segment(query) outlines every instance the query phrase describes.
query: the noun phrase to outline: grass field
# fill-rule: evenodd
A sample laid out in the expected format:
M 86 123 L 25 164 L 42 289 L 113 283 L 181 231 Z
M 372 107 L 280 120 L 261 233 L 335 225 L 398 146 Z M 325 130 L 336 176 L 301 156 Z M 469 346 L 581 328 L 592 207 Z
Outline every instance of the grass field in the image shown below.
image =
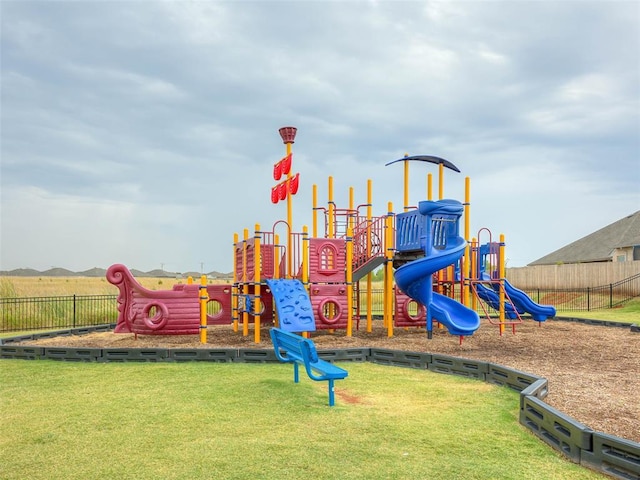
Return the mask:
M 292 367 L 280 364 L 228 364 L 196 363 L 174 364 L 81 364 L 46 361 L 3 360 L 0 372 L 0 401 L 2 424 L 0 431 L 0 477 L 4 479 L 197 479 L 201 478 L 250 479 L 303 478 L 344 479 L 596 479 L 605 477 L 571 463 L 518 424 L 518 393 L 477 381 L 424 371 L 362 363 L 343 363 L 350 376 L 337 384 L 336 407 L 328 408 L 326 385 L 303 378 L 297 386 L 292 380 Z
M 114 295 L 118 293 L 118 288 L 102 277 L 8 277 L 0 277 L 0 298 L 57 296 L 72 295 Z M 135 279 L 144 287 L 151 290 L 170 290 L 174 284 L 187 283 L 186 279 L 142 277 Z M 209 280 L 209 284 L 218 283 L 226 283 L 219 280 Z M 198 277 L 194 282 L 200 282 Z

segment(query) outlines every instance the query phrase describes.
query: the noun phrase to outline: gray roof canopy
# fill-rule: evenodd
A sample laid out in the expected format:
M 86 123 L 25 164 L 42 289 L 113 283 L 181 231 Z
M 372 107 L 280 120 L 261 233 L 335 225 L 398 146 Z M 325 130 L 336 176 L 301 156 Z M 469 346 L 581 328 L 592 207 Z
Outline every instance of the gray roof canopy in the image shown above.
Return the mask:
M 597 262 L 611 260 L 612 251 L 617 248 L 640 246 L 640 211 L 636 212 L 617 221 L 530 263 L 529 265 L 544 265 Z

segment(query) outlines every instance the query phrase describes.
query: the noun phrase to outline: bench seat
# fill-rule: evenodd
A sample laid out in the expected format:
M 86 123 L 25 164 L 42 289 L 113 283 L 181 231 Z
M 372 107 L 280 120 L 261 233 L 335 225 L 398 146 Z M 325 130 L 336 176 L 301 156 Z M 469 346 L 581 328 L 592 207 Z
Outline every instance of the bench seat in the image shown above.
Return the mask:
M 299 383 L 299 366 L 303 365 L 307 374 L 313 381 L 328 381 L 329 406 L 334 406 L 335 401 L 334 388 L 334 381 L 340 379 L 345 379 L 348 375 L 347 371 L 329 362 L 319 358 L 313 341 L 293 333 L 282 330 L 278 328 L 270 328 L 270 334 L 276 356 L 281 362 L 294 364 L 294 382 Z

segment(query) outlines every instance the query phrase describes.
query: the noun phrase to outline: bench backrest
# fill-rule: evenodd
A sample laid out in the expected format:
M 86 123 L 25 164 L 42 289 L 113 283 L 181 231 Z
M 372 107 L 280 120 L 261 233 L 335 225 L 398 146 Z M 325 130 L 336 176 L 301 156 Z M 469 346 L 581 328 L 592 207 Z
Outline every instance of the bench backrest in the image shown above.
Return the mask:
M 274 348 L 285 350 L 288 355 L 292 355 L 294 357 L 298 357 L 311 363 L 317 362 L 319 358 L 315 346 L 312 341 L 301 336 L 275 328 L 271 328 L 270 332 L 273 342 Z

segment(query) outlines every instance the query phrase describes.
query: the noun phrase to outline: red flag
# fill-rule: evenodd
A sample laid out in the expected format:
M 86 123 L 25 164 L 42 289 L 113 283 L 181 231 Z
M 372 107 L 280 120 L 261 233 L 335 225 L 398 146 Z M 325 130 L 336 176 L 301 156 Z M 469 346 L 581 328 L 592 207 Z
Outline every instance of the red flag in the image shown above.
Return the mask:
M 290 154 L 286 156 L 279 162 L 282 163 L 282 172 L 284 175 L 288 175 L 291 169 L 292 161 L 292 154 Z
M 294 196 L 297 192 L 299 187 L 299 173 L 295 173 L 297 174 L 289 180 L 289 193 Z
M 285 200 L 287 196 L 287 190 L 288 190 L 286 181 L 280 183 L 277 187 L 279 192 L 279 199 L 281 200 Z
M 278 181 L 281 178 L 282 174 L 282 161 L 277 162 L 279 163 L 274 164 L 273 172 L 273 176 L 274 180 Z

